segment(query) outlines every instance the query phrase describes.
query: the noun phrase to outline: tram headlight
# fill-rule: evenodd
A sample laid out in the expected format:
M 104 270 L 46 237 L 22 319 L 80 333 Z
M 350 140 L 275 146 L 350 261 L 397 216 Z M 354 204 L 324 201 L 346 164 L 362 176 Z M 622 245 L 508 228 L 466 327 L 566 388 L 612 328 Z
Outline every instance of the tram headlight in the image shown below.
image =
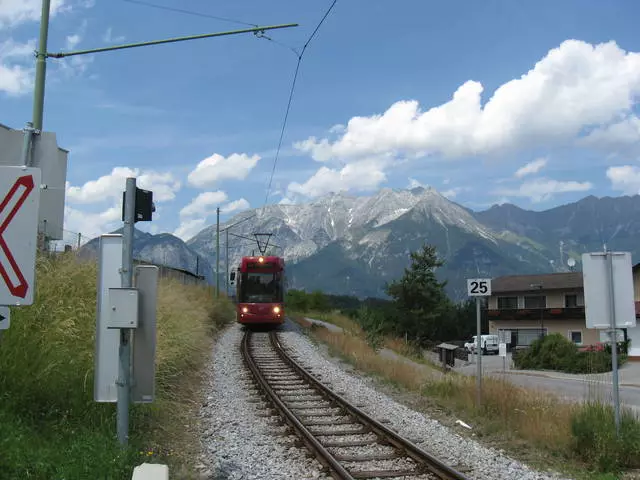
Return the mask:
M 246 307 L 242 307 L 242 311 L 243 313 L 247 313 L 248 312 L 248 308 Z
M 276 306 L 273 308 L 273 312 L 277 314 L 280 312 L 280 307 Z

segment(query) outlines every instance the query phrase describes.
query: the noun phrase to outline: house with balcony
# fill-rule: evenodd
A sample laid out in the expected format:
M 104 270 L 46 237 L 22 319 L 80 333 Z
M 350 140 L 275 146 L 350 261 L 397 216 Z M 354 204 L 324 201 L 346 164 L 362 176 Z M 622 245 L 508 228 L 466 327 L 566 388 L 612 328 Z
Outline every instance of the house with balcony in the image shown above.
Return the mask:
M 510 347 L 526 346 L 543 334 L 559 333 L 580 346 L 594 344 L 600 341 L 599 330 L 586 328 L 586 323 L 582 272 L 569 272 L 534 275 L 518 275 L 498 277 L 492 280 L 492 295 L 488 298 L 487 311 L 490 333 L 499 335 L 501 331 L 510 332 Z
M 633 267 L 634 299 L 635 303 L 636 322 L 638 326 L 627 329 L 627 337 L 631 342 L 629 353 L 629 358 L 635 360 L 640 360 L 640 263 L 636 263 Z

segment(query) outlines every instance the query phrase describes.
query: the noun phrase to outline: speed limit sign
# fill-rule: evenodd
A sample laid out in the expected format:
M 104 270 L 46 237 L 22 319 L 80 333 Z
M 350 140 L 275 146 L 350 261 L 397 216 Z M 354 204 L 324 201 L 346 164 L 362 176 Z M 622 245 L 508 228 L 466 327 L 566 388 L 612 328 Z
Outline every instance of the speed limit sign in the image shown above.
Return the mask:
M 491 279 L 467 279 L 467 285 L 468 295 L 478 297 L 487 296 L 491 296 Z

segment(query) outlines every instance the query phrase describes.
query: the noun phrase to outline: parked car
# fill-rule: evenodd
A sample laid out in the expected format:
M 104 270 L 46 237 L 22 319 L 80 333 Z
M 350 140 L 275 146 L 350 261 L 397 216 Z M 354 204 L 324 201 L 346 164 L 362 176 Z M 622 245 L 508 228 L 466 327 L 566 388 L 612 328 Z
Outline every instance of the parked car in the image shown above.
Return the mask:
M 482 354 L 487 354 L 491 352 L 498 354 L 499 348 L 499 339 L 497 335 L 485 334 L 487 335 L 481 335 L 480 349 L 482 350 Z M 471 341 L 464 344 L 464 348 L 470 353 L 475 353 L 477 345 L 477 336 L 474 335 L 471 340 Z

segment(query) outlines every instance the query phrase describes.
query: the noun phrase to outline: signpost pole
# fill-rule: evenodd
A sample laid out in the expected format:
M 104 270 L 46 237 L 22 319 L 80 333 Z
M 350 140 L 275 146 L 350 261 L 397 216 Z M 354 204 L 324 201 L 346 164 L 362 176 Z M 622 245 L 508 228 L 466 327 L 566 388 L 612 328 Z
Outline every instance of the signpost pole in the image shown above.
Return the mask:
M 607 267 L 609 289 L 611 333 L 612 363 L 613 400 L 614 404 L 614 416 L 615 420 L 616 436 L 619 436 L 620 421 L 619 386 L 617 352 L 617 342 L 616 319 L 614 296 L 615 289 L 614 288 L 613 261 L 613 253 L 605 250 Z
M 128 442 L 130 391 L 131 329 L 123 328 L 120 332 L 119 361 L 119 374 L 117 404 L 117 432 L 119 443 L 126 446 Z M 133 277 L 133 250 L 135 215 L 136 178 L 127 178 L 125 194 L 122 262 L 121 283 L 122 288 L 131 288 Z
M 476 314 L 477 318 L 476 333 L 476 339 L 475 348 L 477 363 L 477 377 L 476 381 L 477 385 L 477 408 L 481 408 L 482 396 L 482 343 L 481 338 L 482 334 L 481 325 L 481 297 L 487 297 L 491 296 L 491 279 L 467 279 L 467 287 L 468 295 L 476 298 Z
M 476 343 L 477 372 L 477 406 L 479 409 L 481 405 L 482 395 L 482 361 L 481 338 L 481 301 L 480 297 L 476 297 L 477 332 Z

